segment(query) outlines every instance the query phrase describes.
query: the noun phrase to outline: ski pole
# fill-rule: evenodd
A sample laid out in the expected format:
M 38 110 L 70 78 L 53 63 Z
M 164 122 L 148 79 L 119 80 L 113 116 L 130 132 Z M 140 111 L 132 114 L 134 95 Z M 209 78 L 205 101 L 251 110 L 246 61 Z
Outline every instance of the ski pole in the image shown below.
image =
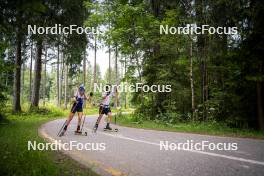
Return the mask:
M 81 128 L 81 132 L 82 132 L 85 121 L 86 116 L 84 116 L 84 117 Z
M 96 122 L 99 120 L 101 114 L 102 114 L 104 107 L 105 106 L 99 106 L 102 107 L 99 113 L 99 115 Z M 100 123 L 99 121 L 98 124 Z M 101 120 L 101 119 L 100 118 L 100 120 Z
M 85 120 L 85 116 L 86 118 L 85 114 L 83 114 L 81 119 L 83 119 L 81 127 L 81 132 L 82 132 Z M 84 110 L 86 103 L 85 99 L 82 105 L 82 107 Z
M 73 106 L 72 111 L 75 111 L 76 107 L 77 109 L 78 101 L 76 101 L 76 103 L 74 107 Z
M 61 128 L 58 133 L 57 136 L 59 136 L 65 126 L 67 122 L 67 120 L 66 120 Z
M 57 135 L 58 137 L 67 123 L 67 120 L 66 120 L 61 128 L 58 133 Z M 76 102 L 76 104 L 72 109 L 72 111 L 76 109 L 78 102 Z
M 102 113 L 103 109 L 103 106 L 102 109 L 100 105 L 101 110 L 100 108 L 99 115 L 94 126 L 93 130 L 94 134 L 97 130 L 98 126 L 97 127 L 95 127 L 98 121 L 98 125 L 99 125 L 101 119 L 99 119 Z

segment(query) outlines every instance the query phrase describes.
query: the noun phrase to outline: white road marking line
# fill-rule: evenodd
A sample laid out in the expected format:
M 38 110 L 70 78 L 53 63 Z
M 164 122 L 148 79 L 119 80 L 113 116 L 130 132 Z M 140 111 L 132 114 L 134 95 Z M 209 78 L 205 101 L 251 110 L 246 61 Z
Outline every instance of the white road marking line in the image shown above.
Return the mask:
M 233 152 L 241 154 L 250 156 L 252 154 L 242 151 L 233 151 Z
M 264 162 L 260 161 L 253 160 L 237 157 L 231 156 L 220 154 L 209 152 L 194 150 L 181 150 L 183 151 L 187 151 L 195 153 L 203 154 L 211 156 L 219 157 L 228 159 L 233 160 L 255 164 L 264 166 Z M 160 146 L 160 144 L 158 143 L 151 142 L 143 140 L 135 139 L 127 137 L 120 135 L 115 135 L 103 132 L 97 131 L 97 133 L 98 133 L 109 136 L 116 138 L 118 138 L 132 141 L 137 142 L 153 145 L 158 146 Z M 85 128 L 87 130 L 91 130 L 86 128 Z

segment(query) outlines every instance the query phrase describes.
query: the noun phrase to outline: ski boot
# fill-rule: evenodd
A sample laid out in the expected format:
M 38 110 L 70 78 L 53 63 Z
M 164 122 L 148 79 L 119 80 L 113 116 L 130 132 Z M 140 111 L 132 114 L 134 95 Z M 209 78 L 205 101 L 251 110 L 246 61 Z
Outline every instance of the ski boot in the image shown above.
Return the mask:
M 95 134 L 98 128 L 98 124 L 96 123 L 93 129 L 93 131 Z

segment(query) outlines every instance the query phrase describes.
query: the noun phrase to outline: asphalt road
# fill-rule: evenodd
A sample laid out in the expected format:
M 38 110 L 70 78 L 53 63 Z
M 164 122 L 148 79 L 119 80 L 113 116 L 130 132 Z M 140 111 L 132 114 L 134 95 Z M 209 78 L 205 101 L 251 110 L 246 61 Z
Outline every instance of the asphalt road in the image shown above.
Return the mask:
M 84 144 L 88 143 L 88 149 L 94 144 L 94 150 L 78 150 L 74 147 L 69 151 L 62 151 L 82 164 L 91 168 L 101 175 L 116 175 L 161 176 L 185 176 L 196 175 L 205 176 L 209 175 L 220 176 L 226 175 L 231 176 L 264 176 L 264 140 L 260 140 L 240 138 L 220 137 L 195 134 L 169 132 L 138 129 L 117 126 L 120 132 L 103 132 L 104 122 L 101 123 L 96 134 L 91 131 L 92 127 L 96 120 L 95 116 L 88 116 L 83 130 L 88 132 L 88 136 L 80 136 L 74 135 L 77 121 L 75 117 L 64 137 L 57 137 L 57 134 L 65 119 L 54 120 L 42 125 L 39 131 L 40 135 L 51 141 L 60 140 L 58 146 L 72 141 Z M 237 151 L 228 151 L 210 150 L 205 147 L 204 151 L 192 150 L 168 150 L 160 149 L 160 141 L 177 144 L 180 143 L 186 143 L 188 140 L 194 143 L 199 143 L 206 141 L 216 144 L 223 143 L 236 143 L 237 147 Z M 104 145 L 105 150 L 97 150 L 102 148 L 97 145 Z

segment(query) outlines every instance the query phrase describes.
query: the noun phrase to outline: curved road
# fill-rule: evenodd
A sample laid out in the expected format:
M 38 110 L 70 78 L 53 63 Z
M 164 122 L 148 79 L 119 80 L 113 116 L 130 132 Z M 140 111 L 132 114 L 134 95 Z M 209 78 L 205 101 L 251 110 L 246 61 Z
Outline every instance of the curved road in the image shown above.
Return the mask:
M 77 119 L 73 120 L 65 136 L 61 137 L 56 136 L 65 119 L 54 120 L 42 125 L 39 131 L 40 135 L 52 142 L 59 140 L 58 146 L 71 141 L 82 143 L 97 144 L 104 143 L 106 150 L 97 150 L 96 145 L 94 150 L 78 150 L 74 148 L 70 151 L 62 151 L 82 164 L 88 166 L 101 175 L 116 175 L 151 176 L 174 176 L 199 175 L 204 176 L 208 175 L 221 176 L 225 175 L 234 176 L 264 176 L 264 140 L 246 139 L 240 138 L 220 137 L 204 135 L 147 130 L 122 127 L 119 126 L 119 132 L 103 132 L 104 123 L 100 124 L 99 128 L 96 134 L 91 131 L 92 127 L 96 120 L 96 116 L 88 116 L 83 130 L 88 132 L 88 136 L 78 136 L 73 134 L 76 127 Z M 204 141 L 208 141 L 215 144 L 220 143 L 237 143 L 238 150 L 234 151 L 225 151 L 211 150 L 206 149 L 202 151 L 192 150 L 160 150 L 160 142 L 179 143 L 186 143 L 188 140 L 197 143 Z

